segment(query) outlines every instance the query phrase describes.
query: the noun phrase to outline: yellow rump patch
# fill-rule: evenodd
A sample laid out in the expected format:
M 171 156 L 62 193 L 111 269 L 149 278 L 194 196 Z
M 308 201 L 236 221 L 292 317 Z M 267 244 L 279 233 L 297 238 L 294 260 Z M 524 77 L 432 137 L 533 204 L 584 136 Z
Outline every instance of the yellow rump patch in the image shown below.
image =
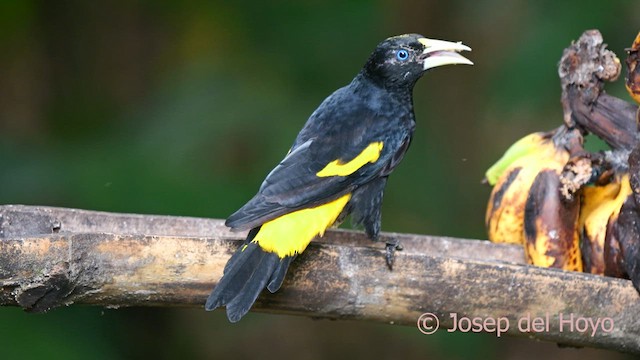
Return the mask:
M 316 173 L 316 176 L 320 177 L 339 176 L 346 176 L 352 174 L 367 163 L 373 163 L 378 160 L 381 151 L 383 147 L 383 142 L 373 142 L 367 146 L 364 150 L 353 159 L 345 163 L 338 159 L 333 161 L 325 166 L 323 169 Z
M 326 229 L 333 224 L 351 197 L 351 194 L 347 194 L 329 203 L 312 208 L 299 210 L 282 216 L 263 224 L 260 230 L 252 241 L 258 244 L 264 251 L 276 253 L 281 258 L 303 252 L 311 240 L 318 235 L 323 236 Z

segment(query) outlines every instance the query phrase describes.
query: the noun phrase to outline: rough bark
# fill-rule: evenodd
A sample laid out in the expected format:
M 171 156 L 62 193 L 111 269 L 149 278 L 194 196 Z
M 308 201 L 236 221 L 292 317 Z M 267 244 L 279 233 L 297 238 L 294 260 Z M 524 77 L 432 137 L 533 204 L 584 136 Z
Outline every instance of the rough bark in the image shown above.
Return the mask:
M 439 317 L 441 328 L 452 328 L 451 312 L 458 316 L 506 318 L 510 324 L 506 334 L 553 341 L 568 345 L 598 347 L 640 354 L 640 298 L 630 281 L 599 276 L 526 266 L 521 247 L 479 241 L 406 234 L 384 234 L 399 237 L 405 250 L 398 252 L 394 270 L 390 272 L 384 262 L 384 245 L 371 243 L 359 232 L 337 230 L 314 242 L 293 264 L 281 290 L 275 294 L 262 294 L 254 307 L 257 311 L 296 314 L 315 317 L 365 320 L 415 326 L 422 313 L 433 313 Z M 111 307 L 132 306 L 202 306 L 208 294 L 221 274 L 225 262 L 238 245 L 244 233 L 229 233 L 220 220 L 148 215 L 131 215 L 46 207 L 12 206 L 0 206 L 0 305 L 12 305 L 38 312 L 73 303 Z M 560 329 L 560 313 L 566 318 L 611 319 L 614 328 L 610 331 L 569 331 L 568 322 Z M 549 329 L 541 332 L 523 332 L 517 325 L 522 318 L 545 317 L 549 315 Z

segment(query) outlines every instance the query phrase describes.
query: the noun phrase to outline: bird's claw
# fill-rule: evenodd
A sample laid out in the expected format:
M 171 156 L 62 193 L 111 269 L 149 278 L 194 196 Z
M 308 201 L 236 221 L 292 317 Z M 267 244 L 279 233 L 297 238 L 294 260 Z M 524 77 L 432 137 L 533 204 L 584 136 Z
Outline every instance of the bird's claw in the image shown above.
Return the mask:
M 393 266 L 395 261 L 395 250 L 399 251 L 404 250 L 402 246 L 396 238 L 392 238 L 392 239 L 387 240 L 385 247 L 386 248 L 386 252 L 385 257 L 387 265 L 389 268 L 389 270 L 393 270 Z

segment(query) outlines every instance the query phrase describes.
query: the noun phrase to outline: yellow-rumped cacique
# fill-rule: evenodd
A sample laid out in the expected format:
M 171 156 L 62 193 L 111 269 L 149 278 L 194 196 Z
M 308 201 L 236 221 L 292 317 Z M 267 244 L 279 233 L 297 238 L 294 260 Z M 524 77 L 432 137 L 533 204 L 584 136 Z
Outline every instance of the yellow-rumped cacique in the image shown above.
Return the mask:
M 206 301 L 205 310 L 213 310 L 220 306 L 226 306 L 228 321 L 237 322 L 248 312 L 265 286 L 272 294 L 280 288 L 291 261 L 304 250 L 314 237 L 323 235 L 326 229 L 350 215 L 354 224 L 363 226 L 366 233 L 373 241 L 378 240 L 381 224 L 381 205 L 387 178 L 403 158 L 410 144 L 415 126 L 412 94 L 415 83 L 427 70 L 444 65 L 473 63 L 457 52 L 472 50 L 461 43 L 429 39 L 417 34 L 407 34 L 388 38 L 378 45 L 361 70 L 349 84 L 337 90 L 323 101 L 311 115 L 297 136 L 288 154 L 266 177 L 255 196 L 226 220 L 226 225 L 235 231 L 249 230 L 247 238 L 225 266 L 222 277 Z M 397 241 L 389 239 L 386 246 L 387 266 L 392 267 Z

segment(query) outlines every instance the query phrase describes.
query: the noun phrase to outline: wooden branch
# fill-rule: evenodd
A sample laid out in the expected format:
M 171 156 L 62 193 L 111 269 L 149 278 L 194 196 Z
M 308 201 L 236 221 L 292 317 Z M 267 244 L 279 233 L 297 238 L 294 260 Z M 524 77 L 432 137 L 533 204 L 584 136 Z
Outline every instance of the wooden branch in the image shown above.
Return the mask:
M 510 325 L 507 334 L 553 341 L 569 345 L 599 347 L 640 354 L 640 298 L 629 281 L 586 274 L 526 266 L 521 246 L 493 244 L 489 242 L 417 235 L 396 234 L 405 248 L 398 253 L 394 270 L 390 272 L 385 265 L 383 244 L 373 244 L 359 232 L 336 230 L 315 242 L 293 264 L 281 290 L 275 294 L 262 294 L 254 308 L 260 311 L 287 313 L 326 318 L 357 319 L 415 326 L 421 314 L 428 312 L 439 316 L 441 328 L 453 328 L 452 312 L 458 316 L 506 318 Z M 230 233 L 219 220 L 162 216 L 117 214 L 59 208 L 0 205 L 0 305 L 15 305 L 31 311 L 45 311 L 53 307 L 75 303 L 108 306 L 201 306 L 220 276 L 225 263 L 245 234 Z M 569 331 L 568 322 L 560 329 L 559 314 L 593 320 L 608 318 L 614 323 L 611 331 Z M 546 316 L 550 318 L 548 331 L 524 333 L 518 326 L 518 320 Z

